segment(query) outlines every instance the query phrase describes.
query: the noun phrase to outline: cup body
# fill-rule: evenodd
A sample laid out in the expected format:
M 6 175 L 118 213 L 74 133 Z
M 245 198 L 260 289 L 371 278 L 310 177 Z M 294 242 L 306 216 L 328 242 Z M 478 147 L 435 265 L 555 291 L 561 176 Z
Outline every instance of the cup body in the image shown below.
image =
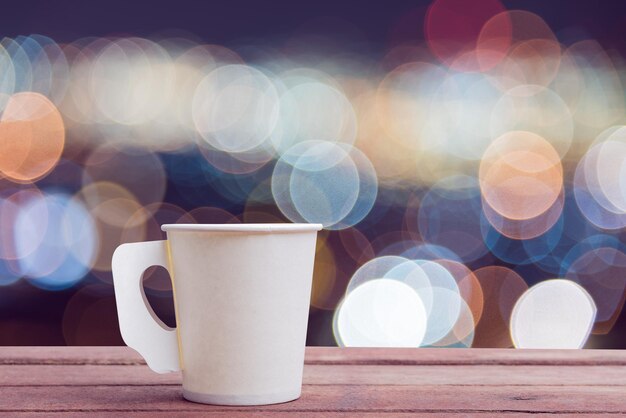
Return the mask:
M 172 277 L 180 361 L 183 377 L 183 397 L 194 402 L 231 405 L 246 405 L 284 402 L 298 398 L 301 392 L 305 345 L 317 228 L 306 225 L 302 228 L 278 228 L 274 227 L 217 229 L 179 228 L 174 224 L 163 228 L 167 233 L 169 268 Z

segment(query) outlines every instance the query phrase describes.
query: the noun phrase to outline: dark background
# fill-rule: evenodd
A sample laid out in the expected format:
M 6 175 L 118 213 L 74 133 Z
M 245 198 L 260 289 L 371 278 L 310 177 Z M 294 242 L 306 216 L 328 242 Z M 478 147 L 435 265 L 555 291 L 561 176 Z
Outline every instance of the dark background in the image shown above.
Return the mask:
M 403 28 L 403 36 L 423 39 L 423 23 L 419 18 L 430 4 L 428 0 L 359 2 L 351 1 L 324 2 L 231 0 L 227 1 L 180 0 L 176 1 L 130 1 L 118 0 L 96 1 L 37 1 L 3 1 L 0 11 L 0 27 L 3 37 L 37 33 L 51 37 L 58 42 L 72 41 L 80 37 L 116 35 L 152 36 L 162 33 L 178 33 L 195 36 L 206 42 L 222 44 L 227 46 L 250 40 L 277 43 L 301 30 L 328 34 L 324 20 L 341 33 L 333 33 L 333 38 L 340 42 L 342 37 L 358 36 L 372 52 L 381 52 L 392 43 L 398 23 L 408 15 L 414 15 L 414 28 Z M 626 3 L 622 1 L 586 1 L 502 0 L 508 10 L 519 9 L 535 12 L 546 21 L 562 42 L 590 38 L 596 39 L 606 48 L 625 49 L 626 21 Z

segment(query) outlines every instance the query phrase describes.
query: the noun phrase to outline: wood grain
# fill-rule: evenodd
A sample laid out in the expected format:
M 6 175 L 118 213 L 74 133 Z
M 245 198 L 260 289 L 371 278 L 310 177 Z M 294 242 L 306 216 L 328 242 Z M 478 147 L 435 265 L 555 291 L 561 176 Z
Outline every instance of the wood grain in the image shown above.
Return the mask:
M 224 407 L 195 404 L 182 399 L 179 373 L 161 375 L 151 372 L 137 353 L 125 347 L 0 347 L 0 416 L 79 416 L 96 413 L 100 416 L 193 416 L 204 415 L 238 417 L 257 416 L 262 417 L 303 415 L 313 417 L 367 416 L 462 415 L 557 414 L 582 416 L 600 414 L 626 414 L 626 352 L 603 350 L 568 351 L 469 349 L 369 349 L 307 348 L 303 393 L 299 401 L 262 407 Z
M 625 387 L 583 386 L 569 386 L 565 387 L 543 386 L 520 387 L 492 386 L 487 389 L 477 386 L 397 386 L 345 385 L 340 387 L 327 385 L 305 385 L 300 400 L 283 404 L 257 407 L 227 407 L 196 404 L 183 401 L 180 386 L 118 386 L 57 386 L 52 389 L 46 386 L 34 387 L 13 387 L 9 390 L 4 390 L 0 411 L 4 412 L 21 411 L 151 411 L 252 411 L 333 412 L 351 412 L 359 413 L 367 411 L 390 412 L 410 411 L 414 412 L 440 410 L 470 413 L 474 411 L 565 412 L 573 413 L 580 412 L 608 413 L 623 410 Z
M 315 364 L 306 366 L 304 374 L 304 384 L 327 385 L 451 385 L 455 386 L 472 385 L 492 386 L 509 385 L 513 386 L 528 385 L 562 386 L 571 385 L 598 386 L 626 386 L 626 366 L 596 366 L 591 374 L 588 366 L 514 366 L 492 365 L 488 366 L 466 365 L 452 366 L 410 365 L 406 366 L 372 365 L 325 365 Z M 122 382 L 127 385 L 181 385 L 181 373 L 155 374 L 145 366 L 60 365 L 0 365 L 0 387 L 15 386 L 62 386 L 115 385 Z
M 418 365 L 427 364 L 456 365 L 466 364 L 561 365 L 626 365 L 626 350 L 523 350 L 501 349 L 436 349 L 422 348 L 418 349 L 396 348 L 392 349 L 382 348 L 350 348 L 324 347 L 307 347 L 305 364 L 414 364 Z M 120 365 L 145 364 L 144 360 L 133 350 L 127 347 L 0 347 L 0 364 L 116 364 Z

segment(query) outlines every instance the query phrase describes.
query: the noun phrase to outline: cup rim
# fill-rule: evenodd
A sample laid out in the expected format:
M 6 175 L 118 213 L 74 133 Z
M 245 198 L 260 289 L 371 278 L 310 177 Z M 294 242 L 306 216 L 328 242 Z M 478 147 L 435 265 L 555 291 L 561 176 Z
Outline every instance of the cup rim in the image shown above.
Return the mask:
M 297 232 L 318 231 L 323 228 L 323 224 L 299 223 L 273 223 L 255 224 L 251 223 L 247 224 L 165 224 L 161 226 L 161 230 L 166 232 L 171 231 L 200 231 L 223 232 Z

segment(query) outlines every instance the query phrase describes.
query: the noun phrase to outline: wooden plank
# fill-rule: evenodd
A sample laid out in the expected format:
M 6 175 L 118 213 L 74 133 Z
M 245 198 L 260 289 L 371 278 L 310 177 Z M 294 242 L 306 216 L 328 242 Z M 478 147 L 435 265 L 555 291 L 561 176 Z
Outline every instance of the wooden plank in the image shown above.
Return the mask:
M 540 365 L 544 364 L 561 365 L 626 365 L 626 350 L 524 350 L 502 349 L 430 349 L 426 348 L 412 349 L 363 348 L 307 347 L 306 356 L 306 364 L 341 364 L 438 365 L 460 365 L 464 364 L 487 365 L 501 364 L 514 365 Z M 0 364 L 94 364 L 141 365 L 146 363 L 135 351 L 127 347 L 0 347 Z
M 77 365 L 88 364 L 115 365 L 145 365 L 145 362 L 139 354 L 134 350 L 128 347 L 123 346 L 103 347 L 82 347 L 72 346 L 68 347 L 60 346 L 20 347 L 0 347 L 0 364 L 73 364 Z
M 304 384 L 361 385 L 443 385 L 454 386 L 473 385 L 477 386 L 526 385 L 561 386 L 569 385 L 576 386 L 622 386 L 626 397 L 626 366 L 600 366 L 594 367 L 582 366 L 513 366 L 487 365 L 433 366 L 429 365 L 417 366 L 412 365 L 402 366 L 374 365 L 316 365 L 306 364 L 304 374 Z
M 303 390 L 303 397 L 295 402 L 261 407 L 225 407 L 196 404 L 184 401 L 181 397 L 181 388 L 177 386 L 153 386 L 148 389 L 141 386 L 90 386 L 82 387 L 60 386 L 52 390 L 48 387 L 15 387 L 4 391 L 0 400 L 0 412 L 9 413 L 22 411 L 61 412 L 83 411 L 126 412 L 168 411 L 172 413 L 201 411 L 231 413 L 273 412 L 284 411 L 303 413 L 349 412 L 354 414 L 403 412 L 422 413 L 437 411 L 463 413 L 492 412 L 496 414 L 508 412 L 557 412 L 565 414 L 590 413 L 626 413 L 626 395 L 623 387 L 585 386 L 558 387 L 550 386 L 517 387 L 505 386 L 484 387 L 474 386 L 361 386 L 306 385 Z
M 407 365 L 411 364 L 454 365 L 470 364 L 481 365 L 505 364 L 510 365 L 541 365 L 545 364 L 556 365 L 626 365 L 626 350 L 541 350 L 519 349 L 483 349 L 421 348 L 417 349 L 403 348 L 344 348 L 308 347 L 306 363 L 311 364 L 319 363 L 326 364 L 388 364 Z
M 141 416 L 190 416 L 205 415 L 237 417 L 303 414 L 313 417 L 427 415 L 464 415 L 538 413 L 573 415 L 626 413 L 626 352 L 605 350 L 565 351 L 540 350 L 370 349 L 307 348 L 303 397 L 296 402 L 262 407 L 223 407 L 194 404 L 181 399 L 180 373 L 161 375 L 151 372 L 137 353 L 127 347 L 0 347 L 0 415 L 21 416 L 65 416 L 69 414 L 115 416 L 131 414 Z
M 144 385 L 148 386 L 159 385 L 180 385 L 182 381 L 181 372 L 163 374 L 159 374 L 152 371 L 146 366 L 110 365 L 0 365 L 0 388 L 10 386 L 76 386 L 99 385 Z
M 289 411 L 214 411 L 187 411 L 183 412 L 177 411 L 176 417 L 203 417 L 248 418 L 293 417 L 295 412 Z M 470 415 L 466 412 L 458 412 L 425 411 L 419 411 L 419 416 L 452 417 L 483 416 L 493 416 L 495 412 L 487 411 L 473 411 Z M 362 417 L 384 418 L 405 417 L 416 417 L 416 412 L 405 412 L 401 411 L 389 413 L 362 411 L 357 416 Z M 323 412 L 308 412 L 304 415 L 308 418 L 354 418 L 356 414 L 349 412 L 342 412 L 327 411 Z M 65 418 L 69 415 L 65 412 L 50 413 L 46 412 L 13 412 L 10 417 L 30 418 L 52 417 Z M 152 411 L 132 411 L 124 414 L 139 418 L 172 418 L 172 412 Z M 513 416 L 552 417 L 556 415 L 562 415 L 558 412 L 543 413 L 521 413 L 517 411 L 498 411 L 497 416 Z M 120 418 L 120 411 L 112 412 L 97 411 L 97 417 L 103 417 Z M 79 412 L 74 411 L 69 414 L 73 417 L 94 417 L 94 411 Z M 576 418 L 598 417 L 597 413 L 575 413 Z M 563 413 L 564 416 L 571 416 L 571 413 Z
M 534 366 L 518 365 L 512 366 L 492 365 L 484 366 L 476 365 L 442 366 L 438 365 L 406 366 L 384 365 L 330 365 L 306 364 L 304 372 L 304 383 L 320 385 L 480 385 L 488 386 L 501 385 L 546 385 L 553 386 L 576 385 L 626 386 L 626 366 Z M 65 385 L 179 385 L 181 381 L 181 373 L 159 374 L 150 371 L 147 366 L 93 365 L 2 365 L 0 369 L 0 386 Z
M 203 417 L 248 418 L 291 417 L 295 416 L 293 411 L 228 411 L 194 411 L 176 412 L 176 417 Z M 405 412 L 401 411 L 389 413 L 383 413 L 376 411 L 360 411 L 358 417 L 392 418 L 397 417 L 416 417 L 416 412 Z M 50 413 L 46 412 L 12 412 L 11 417 L 30 418 L 52 417 L 65 418 L 69 415 L 65 412 Z M 355 414 L 350 412 L 342 412 L 326 411 L 324 412 L 306 412 L 306 418 L 354 418 Z M 139 418 L 172 418 L 172 412 L 154 411 L 132 411 L 124 414 Z M 466 412 L 455 412 L 427 411 L 421 410 L 419 416 L 454 417 L 465 417 L 471 415 Z M 521 416 L 531 415 L 535 417 L 553 417 L 560 414 L 559 412 L 541 413 L 521 413 L 517 411 L 498 411 L 498 416 Z M 120 411 L 111 412 L 97 411 L 97 417 L 119 418 Z M 95 412 L 91 411 L 78 412 L 73 410 L 71 417 L 93 417 Z M 494 416 L 493 411 L 472 411 L 471 416 Z M 575 413 L 576 418 L 598 417 L 597 413 Z M 574 414 L 567 412 L 561 415 L 569 416 Z

